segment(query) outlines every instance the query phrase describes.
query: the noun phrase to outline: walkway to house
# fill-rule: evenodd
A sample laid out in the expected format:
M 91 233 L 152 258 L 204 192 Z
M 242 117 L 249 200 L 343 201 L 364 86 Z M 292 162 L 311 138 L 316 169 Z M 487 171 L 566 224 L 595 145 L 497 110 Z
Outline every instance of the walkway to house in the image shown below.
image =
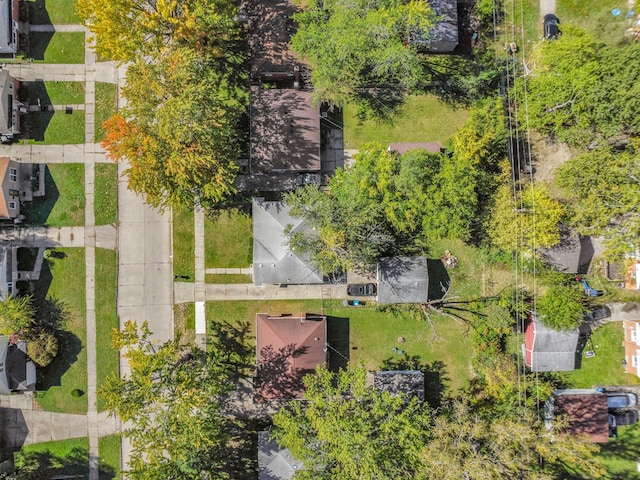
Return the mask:
M 126 72 L 126 67 L 118 67 L 116 62 L 112 62 L 87 63 L 87 57 L 85 57 L 85 64 L 56 64 L 34 63 L 26 61 L 19 63 L 6 64 L 5 68 L 9 70 L 10 74 L 17 79 L 24 81 L 44 80 L 49 81 L 73 81 L 80 82 L 84 81 L 88 72 L 93 72 L 95 81 L 118 84 L 123 79 Z
M 0 232 L 0 241 L 7 242 L 12 242 L 17 245 L 34 248 L 74 247 L 79 248 L 85 247 L 87 243 L 86 236 L 88 234 L 95 239 L 95 246 L 108 249 L 115 249 L 117 241 L 117 233 L 115 225 L 104 225 L 96 227 L 77 226 L 73 227 L 62 227 L 28 226 L 17 225 L 12 228 L 3 228 Z
M 49 145 L 39 144 L 22 144 L 18 143 L 14 144 L 1 146 L 2 151 L 9 155 L 20 159 L 26 163 L 82 163 L 86 164 L 105 163 L 113 163 L 106 156 L 100 144 L 90 142 L 83 144 Z M 85 119 L 88 112 L 85 111 Z

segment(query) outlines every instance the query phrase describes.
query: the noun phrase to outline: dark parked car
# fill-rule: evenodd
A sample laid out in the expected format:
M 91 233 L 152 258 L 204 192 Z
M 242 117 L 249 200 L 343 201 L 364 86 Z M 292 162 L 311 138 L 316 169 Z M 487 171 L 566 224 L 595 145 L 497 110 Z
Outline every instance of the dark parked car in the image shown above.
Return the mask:
M 632 425 L 638 422 L 638 410 L 617 410 L 609 414 L 614 416 L 616 425 L 618 426 L 623 425 Z
M 556 39 L 560 33 L 558 25 L 559 25 L 559 19 L 553 14 L 546 14 L 543 20 L 544 34 L 544 38 L 548 40 Z
M 347 295 L 352 296 L 374 296 L 376 293 L 376 286 L 372 283 L 367 283 L 363 284 L 347 284 Z
M 609 437 L 616 437 L 617 435 L 617 424 L 615 416 L 609 413 L 608 418 Z
M 637 397 L 634 393 L 626 392 L 616 392 L 612 391 L 607 393 L 607 404 L 609 409 L 624 408 L 629 407 L 633 407 L 637 405 Z

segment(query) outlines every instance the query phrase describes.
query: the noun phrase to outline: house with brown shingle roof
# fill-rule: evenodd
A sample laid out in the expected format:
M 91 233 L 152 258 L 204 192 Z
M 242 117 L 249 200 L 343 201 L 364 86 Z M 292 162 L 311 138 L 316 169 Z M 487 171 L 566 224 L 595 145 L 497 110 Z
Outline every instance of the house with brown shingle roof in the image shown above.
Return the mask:
M 605 443 L 609 441 L 608 409 L 606 394 L 594 389 L 559 389 L 554 392 L 552 396 L 545 404 L 545 424 L 551 429 L 555 417 L 562 416 L 566 421 L 566 429 L 573 435 L 585 436 L 595 443 Z
M 281 399 L 301 398 L 304 391 L 303 376 L 314 372 L 316 367 L 327 362 L 327 316 L 312 314 L 271 316 L 266 313 L 256 314 L 257 373 L 254 385 L 255 389 L 255 399 L 259 401 Z

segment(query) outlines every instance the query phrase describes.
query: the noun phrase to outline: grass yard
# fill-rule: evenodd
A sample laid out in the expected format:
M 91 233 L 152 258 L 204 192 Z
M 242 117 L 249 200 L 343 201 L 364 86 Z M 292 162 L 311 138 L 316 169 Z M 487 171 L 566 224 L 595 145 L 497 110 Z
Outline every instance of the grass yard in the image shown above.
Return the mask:
M 630 22 L 625 16 L 629 10 L 627 1 L 623 0 L 557 0 L 557 15 L 560 20 L 560 28 L 562 31 L 562 25 L 570 23 L 585 29 L 593 35 L 598 40 L 613 44 L 623 41 L 625 30 L 630 26 Z M 612 17 L 611 11 L 615 8 L 621 9 L 621 15 L 617 17 Z
M 40 459 L 38 472 L 45 475 L 43 478 L 54 478 L 66 476 L 74 478 L 82 478 L 86 475 L 89 461 L 89 442 L 87 437 L 70 439 L 47 442 L 24 446 L 21 451 L 16 453 L 15 458 L 16 462 L 20 462 L 21 458 L 29 458 L 29 454 L 36 455 Z M 27 466 L 31 463 L 27 461 Z
M 84 63 L 85 52 L 84 47 L 85 34 L 82 32 L 31 32 L 29 35 L 29 56 L 34 62 L 43 63 L 78 64 Z
M 116 224 L 117 218 L 117 182 L 118 178 L 117 167 L 116 163 L 101 164 L 95 164 L 95 178 L 94 191 L 95 195 L 94 199 L 95 221 L 96 225 Z
M 34 24 L 81 24 L 81 19 L 76 16 L 75 10 L 76 0 L 28 0 L 29 10 L 29 23 Z
M 246 284 L 253 283 L 252 277 L 250 275 L 240 274 L 205 274 L 205 282 L 212 284 Z
M 95 82 L 95 142 L 100 142 L 104 139 L 106 134 L 103 128 L 103 122 L 116 113 L 117 89 L 115 84 L 99 82 Z
M 177 336 L 179 335 L 184 343 L 192 343 L 195 339 L 195 303 L 186 303 L 184 304 L 174 304 L 174 335 Z
M 101 437 L 98 442 L 99 462 L 99 480 L 110 480 L 119 478 L 121 460 L 120 459 L 121 440 L 118 434 L 106 437 Z
M 28 129 L 27 136 L 29 144 L 81 144 L 85 143 L 85 118 L 84 111 L 73 110 L 70 115 L 64 111 L 46 112 L 30 112 L 27 117 Z
M 395 316 L 367 306 L 357 308 L 343 307 L 341 301 L 306 300 L 308 301 L 267 301 L 207 302 L 206 311 L 208 321 L 227 321 L 235 325 L 247 323 L 252 327 L 248 330 L 255 333 L 255 313 L 266 312 L 276 315 L 280 314 L 321 313 L 324 303 L 324 313 L 331 317 L 328 328 L 328 339 L 331 346 L 332 361 L 343 364 L 346 357 L 353 362 L 363 362 L 368 369 L 380 369 L 385 360 L 401 360 L 407 357 L 399 356 L 393 348 L 400 348 L 409 357 L 417 357 L 422 364 L 440 361 L 444 363 L 441 381 L 448 388 L 456 390 L 464 386 L 469 379 L 471 354 L 467 336 L 467 327 L 440 316 L 433 317 L 435 328 L 443 341 L 433 341 L 433 334 L 428 322 L 412 318 L 406 311 Z M 401 335 L 406 341 L 399 344 L 397 340 Z M 246 339 L 255 346 L 255 338 Z
M 209 268 L 221 268 L 248 267 L 252 262 L 253 249 L 252 226 L 252 220 L 250 215 L 234 209 L 221 212 L 214 218 L 207 218 L 205 224 L 205 265 Z
M 601 445 L 601 450 L 599 457 L 604 464 L 608 472 L 607 479 L 616 479 L 625 480 L 640 479 L 640 474 L 637 469 L 638 453 L 640 450 L 640 424 L 636 424 L 628 427 L 618 427 L 618 438 L 612 439 L 606 444 Z
M 624 357 L 624 348 L 622 344 L 624 337 L 622 326 L 622 322 L 613 322 L 597 328 L 592 334 L 590 341 L 587 345 L 586 350 L 595 350 L 596 356 L 592 358 L 582 358 L 581 368 L 569 373 L 559 374 L 564 379 L 574 388 L 590 388 L 596 385 L 615 385 L 640 384 L 640 378 L 626 373 L 621 362 Z
M 111 341 L 113 329 L 117 330 L 119 325 L 116 309 L 117 275 L 117 256 L 115 250 L 95 248 L 95 279 L 96 337 L 97 373 L 97 382 L 98 388 L 109 374 L 119 374 L 119 358 L 118 351 L 112 348 Z M 104 410 L 102 399 L 98 395 L 98 411 Z
M 467 116 L 466 109 L 454 109 L 441 101 L 436 97 L 431 95 L 409 96 L 401 113 L 390 122 L 382 123 L 370 120 L 360 124 L 356 116 L 356 108 L 347 104 L 344 109 L 344 136 L 346 149 L 357 149 L 367 142 L 376 141 L 384 145 L 394 142 L 415 142 L 438 141 L 444 144 L 464 122 Z
M 84 414 L 87 410 L 87 396 L 75 397 L 71 395 L 72 390 L 79 389 L 86 393 L 87 386 L 86 329 L 85 277 L 85 264 L 84 249 L 76 248 L 58 248 L 43 267 L 40 280 L 34 282 L 36 303 L 46 308 L 51 308 L 44 298 L 50 297 L 64 307 L 66 321 L 64 338 L 60 342 L 60 352 L 51 365 L 38 370 L 38 402 L 44 410 Z
M 84 192 L 84 164 L 47 164 L 46 169 L 46 196 L 37 198 L 23 207 L 22 212 L 26 217 L 26 223 L 54 226 L 75 226 L 84 224 L 85 197 Z
M 187 278 L 177 278 L 178 281 L 194 281 L 195 260 L 194 253 L 195 246 L 194 241 L 194 220 L 193 211 L 185 209 L 174 208 L 172 212 L 173 224 L 173 269 L 174 275 L 189 277 Z
M 530 54 L 532 45 L 542 39 L 543 35 L 543 30 L 542 19 L 539 15 L 539 5 L 538 0 L 506 0 L 505 7 L 506 16 L 504 21 L 505 25 L 503 36 L 504 43 L 511 40 L 515 34 L 515 41 L 521 50 L 523 47 L 526 55 Z M 524 33 L 524 48 L 523 46 L 523 32 Z M 515 27 L 511 29 L 512 24 Z M 502 55 L 505 55 L 503 50 Z
M 28 95 L 31 104 L 37 104 L 39 99 L 42 105 L 58 105 L 81 104 L 85 104 L 85 85 L 81 82 L 69 82 L 47 81 L 36 80 L 38 81 L 24 82 L 25 87 L 28 89 Z

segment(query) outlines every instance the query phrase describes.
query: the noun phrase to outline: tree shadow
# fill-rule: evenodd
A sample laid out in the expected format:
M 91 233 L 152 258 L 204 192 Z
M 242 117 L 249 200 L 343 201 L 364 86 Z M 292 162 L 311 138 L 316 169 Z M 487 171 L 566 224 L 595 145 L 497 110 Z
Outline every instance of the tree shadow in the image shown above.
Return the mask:
M 52 387 L 62 385 L 61 378 L 78 359 L 79 354 L 82 349 L 82 340 L 71 332 L 65 331 L 58 331 L 56 335 L 59 343 L 59 349 L 58 353 L 50 365 L 46 367 L 38 369 L 37 390 L 47 390 Z
M 327 318 L 327 343 L 328 365 L 329 370 L 336 372 L 342 369 L 346 369 L 348 365 L 350 356 L 350 327 L 349 318 L 329 316 Z
M 30 58 L 36 60 L 45 60 L 45 53 L 52 39 L 55 32 L 29 32 L 29 49 L 28 53 Z
M 235 377 L 245 377 L 255 366 L 255 348 L 252 342 L 254 338 L 253 331 L 253 325 L 245 321 L 243 322 L 233 323 L 226 321 L 211 321 L 209 327 L 209 350 L 214 349 L 218 355 L 222 356 L 221 361 L 227 365 L 234 374 Z
M 309 349 L 307 346 L 298 346 L 290 344 L 275 350 L 270 344 L 260 351 L 255 386 L 255 397 L 257 402 L 272 399 L 287 399 L 296 398 L 304 388 L 302 377 L 315 371 L 311 369 L 296 368 L 292 360 L 308 353 Z
M 449 289 L 451 280 L 447 270 L 441 259 L 427 259 L 428 281 L 428 300 L 438 300 L 443 298 Z
M 383 360 L 381 370 L 389 371 L 392 370 L 417 370 L 423 372 L 425 385 L 425 399 L 428 404 L 434 408 L 440 407 L 444 399 L 451 380 L 447 373 L 446 366 L 442 361 L 436 360 L 430 363 L 423 361 L 419 355 L 410 355 L 405 352 L 400 357 L 390 357 Z
M 375 120 L 392 124 L 392 120 L 401 110 L 404 105 L 406 98 L 405 92 L 397 88 L 368 88 L 359 90 L 353 100 L 357 108 L 356 118 L 361 123 L 367 120 Z
M 15 462 L 18 473 L 22 470 L 27 471 L 32 474 L 26 478 L 36 478 L 40 479 L 55 478 L 85 478 L 89 459 L 89 453 L 86 448 L 78 447 L 74 447 L 70 452 L 63 457 L 55 455 L 51 451 L 37 452 L 22 452 L 15 455 Z M 114 468 L 108 465 L 101 464 L 99 468 L 99 479 L 112 479 L 116 478 L 116 473 Z
M 23 138 L 30 139 L 37 141 L 44 141 L 45 132 L 54 114 L 52 102 L 50 97 L 47 91 L 43 80 L 34 80 L 30 81 L 21 82 L 19 93 L 19 97 L 23 103 L 39 107 L 39 109 L 28 113 L 25 117 L 25 128 L 23 134 Z
M 21 207 L 22 214 L 25 216 L 25 223 L 33 225 L 45 225 L 54 207 L 60 196 L 60 193 L 54 180 L 51 174 L 48 166 L 45 167 L 45 187 L 46 195 L 42 197 L 34 197 L 33 201 L 22 206 Z

